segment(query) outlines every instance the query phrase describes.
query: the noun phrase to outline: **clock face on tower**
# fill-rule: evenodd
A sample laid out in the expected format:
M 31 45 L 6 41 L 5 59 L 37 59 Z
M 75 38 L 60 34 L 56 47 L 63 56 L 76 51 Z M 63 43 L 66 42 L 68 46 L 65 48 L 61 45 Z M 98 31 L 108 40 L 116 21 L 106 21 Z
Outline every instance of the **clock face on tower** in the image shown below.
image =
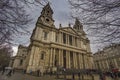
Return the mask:
M 52 20 L 48 17 L 42 17 L 42 21 L 45 25 L 50 26 L 54 25 L 53 24 L 53 20 Z
M 45 17 L 45 21 L 46 23 L 50 23 L 51 21 L 49 18 Z

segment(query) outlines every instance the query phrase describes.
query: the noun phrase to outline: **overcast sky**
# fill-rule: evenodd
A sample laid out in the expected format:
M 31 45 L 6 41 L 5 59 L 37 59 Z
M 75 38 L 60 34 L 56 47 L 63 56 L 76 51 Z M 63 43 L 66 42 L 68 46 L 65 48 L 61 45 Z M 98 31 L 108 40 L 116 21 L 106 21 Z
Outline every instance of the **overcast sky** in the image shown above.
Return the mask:
M 61 22 L 62 26 L 69 26 L 67 25 L 71 22 L 70 17 L 70 7 L 67 1 L 68 0 L 51 0 L 51 6 L 54 12 L 53 17 L 54 18 L 56 27 L 58 27 Z M 32 30 L 35 28 L 35 24 L 36 22 L 38 17 L 40 16 L 42 8 L 39 6 L 34 6 L 33 8 L 33 6 L 29 9 L 27 9 L 27 11 L 30 15 L 33 20 L 31 24 L 30 23 L 29 28 L 32 34 Z M 16 37 L 16 38 L 15 42 L 18 43 L 22 43 L 20 44 L 28 46 L 30 38 L 31 35 L 27 36 L 22 36 Z M 17 46 L 13 46 L 14 52 L 14 56 L 16 52 L 17 54 Z M 94 48 L 92 44 L 92 52 L 93 51 L 95 51 L 93 48 Z

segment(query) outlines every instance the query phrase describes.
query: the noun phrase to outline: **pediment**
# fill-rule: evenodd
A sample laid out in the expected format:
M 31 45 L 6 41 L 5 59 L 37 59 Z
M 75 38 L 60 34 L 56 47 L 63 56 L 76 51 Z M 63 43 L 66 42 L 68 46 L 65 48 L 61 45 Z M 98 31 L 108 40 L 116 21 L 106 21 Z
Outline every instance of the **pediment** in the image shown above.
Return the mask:
M 69 27 L 65 27 L 61 29 L 65 31 L 66 31 L 66 32 L 74 34 L 78 34 L 73 28 Z

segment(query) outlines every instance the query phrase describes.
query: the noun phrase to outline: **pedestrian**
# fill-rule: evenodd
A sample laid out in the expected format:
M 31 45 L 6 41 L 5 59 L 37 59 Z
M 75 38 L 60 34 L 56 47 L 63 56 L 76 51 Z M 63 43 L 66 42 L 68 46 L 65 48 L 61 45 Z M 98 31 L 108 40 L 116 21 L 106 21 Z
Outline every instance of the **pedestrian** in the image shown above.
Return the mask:
M 104 80 L 104 74 L 102 73 L 100 73 L 100 80 Z
M 72 76 L 72 80 L 75 80 L 75 76 L 73 72 Z
M 113 75 L 114 75 L 114 79 L 117 80 L 117 76 L 118 78 L 117 73 L 118 72 L 114 72 Z
M 101 79 L 99 80 L 102 80 L 102 76 L 101 73 L 99 78 Z
M 52 76 L 52 68 L 50 68 L 50 76 Z
M 114 78 L 114 74 L 111 72 L 110 74 L 111 78 Z
M 79 80 L 80 80 L 80 73 L 79 71 L 78 76 Z
M 106 80 L 106 76 L 104 72 L 103 75 L 103 80 Z
M 13 69 L 10 69 L 7 75 L 7 76 L 11 76 L 12 70 Z
M 26 73 L 26 69 L 24 69 L 23 71 L 24 75 Z
M 30 69 L 29 73 L 32 75 L 32 70 Z
M 13 67 L 12 73 L 13 71 L 13 75 L 15 73 L 15 69 Z

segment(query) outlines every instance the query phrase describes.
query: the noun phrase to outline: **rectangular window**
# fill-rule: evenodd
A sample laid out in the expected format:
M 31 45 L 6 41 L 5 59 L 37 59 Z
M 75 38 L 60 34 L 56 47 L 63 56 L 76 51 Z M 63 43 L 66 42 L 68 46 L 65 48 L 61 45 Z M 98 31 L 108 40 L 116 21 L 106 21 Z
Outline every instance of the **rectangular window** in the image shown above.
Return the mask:
M 72 37 L 73 36 L 69 35 L 69 45 L 72 45 Z
M 63 33 L 63 43 L 66 44 L 66 35 L 67 34 Z
M 58 34 L 56 32 L 56 42 L 58 42 Z

